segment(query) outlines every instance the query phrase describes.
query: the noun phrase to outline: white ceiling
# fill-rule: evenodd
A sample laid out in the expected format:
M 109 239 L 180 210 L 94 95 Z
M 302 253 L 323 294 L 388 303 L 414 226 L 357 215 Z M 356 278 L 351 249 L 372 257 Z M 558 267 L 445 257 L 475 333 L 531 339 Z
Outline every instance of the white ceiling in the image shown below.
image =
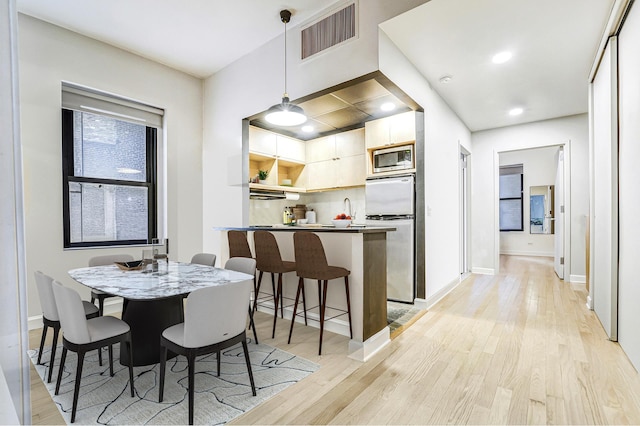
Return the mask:
M 587 79 L 613 0 L 432 0 L 381 25 L 384 30 L 472 131 L 587 112 Z M 19 11 L 135 53 L 198 77 L 208 76 L 281 34 L 285 28 L 279 18 L 279 10 L 287 8 L 294 13 L 290 26 L 294 26 L 309 19 L 339 0 L 242 0 L 17 0 Z M 502 50 L 512 50 L 514 58 L 502 65 L 494 65 L 490 56 Z M 524 107 L 524 113 L 517 117 L 509 117 L 506 112 L 514 106 Z M 453 77 L 447 85 L 437 82 L 445 74 Z
M 433 0 L 382 24 L 382 28 L 429 81 L 433 87 L 465 123 L 471 131 L 475 131 L 587 112 L 588 106 L 588 76 L 614 0 Z M 505 50 L 512 51 L 512 60 L 500 65 L 492 63 L 492 55 Z M 507 111 L 516 107 L 524 108 L 524 113 L 516 117 L 509 116 Z M 449 83 L 440 83 L 439 79 L 446 75 L 453 77 Z

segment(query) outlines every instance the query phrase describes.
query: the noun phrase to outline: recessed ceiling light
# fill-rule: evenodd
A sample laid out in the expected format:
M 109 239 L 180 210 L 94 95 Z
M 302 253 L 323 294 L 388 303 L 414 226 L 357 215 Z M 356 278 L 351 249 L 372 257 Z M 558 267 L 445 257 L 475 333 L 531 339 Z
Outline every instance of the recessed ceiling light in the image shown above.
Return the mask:
M 390 102 L 385 102 L 387 103 L 383 103 L 380 108 L 384 111 L 390 111 L 395 109 L 396 107 L 396 105 L 394 103 Z
M 504 51 L 497 54 L 492 57 L 492 62 L 496 64 L 501 64 L 506 62 L 512 58 L 512 53 L 508 51 Z
M 444 75 L 446 76 L 442 76 L 439 80 L 439 82 L 444 84 L 448 83 L 452 80 L 452 76 L 448 75 Z
M 509 115 L 514 116 L 521 115 L 523 112 L 524 111 L 523 108 L 519 107 L 517 107 L 510 110 L 509 111 Z
M 314 130 L 313 126 L 307 125 L 306 125 L 301 128 L 301 129 L 303 132 L 310 133 L 314 131 Z

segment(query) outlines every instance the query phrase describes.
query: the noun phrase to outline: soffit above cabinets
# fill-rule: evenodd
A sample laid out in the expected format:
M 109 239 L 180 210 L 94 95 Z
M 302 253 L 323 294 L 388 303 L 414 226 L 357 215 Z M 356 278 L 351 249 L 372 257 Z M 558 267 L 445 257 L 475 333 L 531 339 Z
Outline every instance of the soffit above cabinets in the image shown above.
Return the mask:
M 422 110 L 419 106 L 381 73 L 376 72 L 291 102 L 303 108 L 308 118 L 307 122 L 297 126 L 283 127 L 275 126 L 267 122 L 264 118 L 266 110 L 249 118 L 250 124 L 270 131 L 303 140 L 309 140 L 324 136 L 357 128 L 364 127 L 364 122 L 393 115 L 411 110 Z M 390 101 L 395 104 L 396 108 L 390 111 L 381 110 L 381 105 Z M 310 125 L 315 129 L 311 132 L 303 132 L 301 127 Z

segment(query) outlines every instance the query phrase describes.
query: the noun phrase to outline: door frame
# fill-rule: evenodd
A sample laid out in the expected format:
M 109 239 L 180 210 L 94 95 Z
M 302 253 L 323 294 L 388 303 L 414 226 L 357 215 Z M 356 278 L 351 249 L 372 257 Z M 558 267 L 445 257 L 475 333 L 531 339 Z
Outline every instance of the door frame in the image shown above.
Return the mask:
M 559 143 L 557 142 L 542 143 L 525 147 L 514 149 L 494 150 L 493 156 L 494 166 L 494 227 L 495 231 L 494 238 L 494 274 L 500 273 L 500 236 L 499 213 L 499 171 L 500 165 L 499 154 L 504 153 L 549 147 L 563 147 L 564 151 L 564 196 L 565 200 L 564 219 L 564 277 L 570 277 L 571 275 L 571 190 L 571 139 Z M 566 278 L 565 281 L 570 282 Z
M 471 233 L 471 172 L 471 153 L 461 145 L 459 143 L 459 152 L 458 157 L 460 162 L 464 155 L 466 163 L 466 172 L 463 171 L 462 164 L 459 162 L 459 182 L 460 224 L 459 234 L 460 240 L 460 253 L 459 266 L 461 279 L 464 279 L 471 271 L 471 243 L 470 239 Z

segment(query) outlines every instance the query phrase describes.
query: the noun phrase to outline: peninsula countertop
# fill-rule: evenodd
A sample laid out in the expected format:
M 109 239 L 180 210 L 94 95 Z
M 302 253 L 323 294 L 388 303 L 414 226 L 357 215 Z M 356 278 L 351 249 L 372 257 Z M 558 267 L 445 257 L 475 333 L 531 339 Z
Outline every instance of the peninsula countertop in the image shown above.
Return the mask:
M 344 228 L 335 227 L 334 225 L 283 225 L 278 224 L 274 225 L 254 225 L 246 227 L 216 227 L 215 230 L 226 231 L 232 230 L 247 231 L 266 230 L 276 232 L 289 231 L 287 232 L 304 231 L 319 232 L 342 233 L 357 233 L 366 234 L 370 233 L 391 232 L 396 230 L 396 228 L 391 226 L 382 227 L 380 226 L 358 225 L 354 225 Z

